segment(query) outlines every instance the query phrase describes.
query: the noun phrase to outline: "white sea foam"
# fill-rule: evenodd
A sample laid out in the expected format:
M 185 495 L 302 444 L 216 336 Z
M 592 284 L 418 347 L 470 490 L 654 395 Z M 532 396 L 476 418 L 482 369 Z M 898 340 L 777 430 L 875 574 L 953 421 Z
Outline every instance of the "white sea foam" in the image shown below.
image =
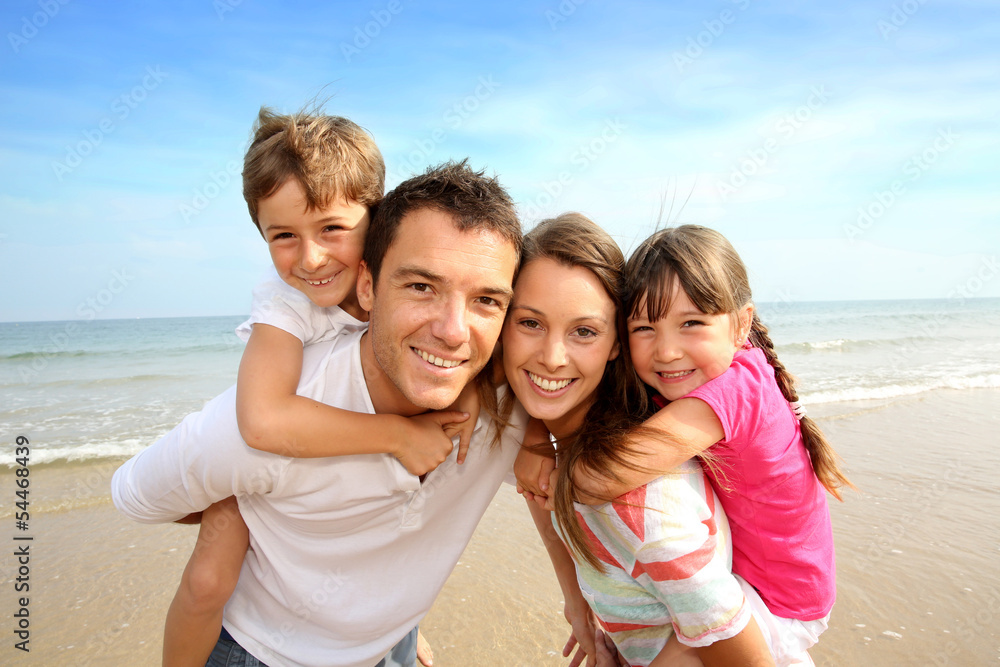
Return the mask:
M 149 441 L 136 438 L 131 438 L 120 441 L 111 441 L 64 447 L 57 446 L 53 447 L 32 446 L 28 460 L 30 466 L 60 462 L 75 463 L 110 458 L 123 458 L 133 456 L 149 445 Z M 14 451 L 0 453 L 0 466 L 14 467 L 19 466 Z
M 894 384 L 871 387 L 854 386 L 838 390 L 818 392 L 800 395 L 801 402 L 814 404 L 861 400 L 889 399 L 943 389 L 1000 388 L 1000 374 L 987 375 L 959 378 L 951 378 L 929 379 L 925 382 L 910 384 Z

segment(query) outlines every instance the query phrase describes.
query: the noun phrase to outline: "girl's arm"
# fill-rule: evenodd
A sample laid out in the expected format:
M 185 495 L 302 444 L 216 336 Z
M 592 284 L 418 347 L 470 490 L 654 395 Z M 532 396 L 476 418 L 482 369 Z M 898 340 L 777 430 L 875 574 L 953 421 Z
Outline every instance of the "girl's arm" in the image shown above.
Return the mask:
M 611 463 L 605 471 L 596 471 L 581 465 L 573 470 L 573 479 L 577 489 L 577 500 L 587 504 L 598 504 L 617 497 L 643 485 L 672 470 L 688 459 L 703 452 L 724 437 L 722 425 L 715 413 L 707 403 L 696 398 L 682 398 L 671 402 L 644 423 L 643 431 L 630 437 L 630 466 Z
M 253 328 L 241 361 L 237 383 L 236 411 L 240 434 L 250 447 L 279 455 L 306 458 L 375 453 L 391 453 L 413 474 L 420 475 L 432 470 L 447 458 L 454 446 L 443 430 L 444 424 L 462 421 L 466 416 L 456 412 L 440 412 L 409 418 L 389 414 L 370 415 L 343 410 L 295 394 L 302 370 L 303 348 L 301 341 L 292 334 L 273 326 L 257 323 Z

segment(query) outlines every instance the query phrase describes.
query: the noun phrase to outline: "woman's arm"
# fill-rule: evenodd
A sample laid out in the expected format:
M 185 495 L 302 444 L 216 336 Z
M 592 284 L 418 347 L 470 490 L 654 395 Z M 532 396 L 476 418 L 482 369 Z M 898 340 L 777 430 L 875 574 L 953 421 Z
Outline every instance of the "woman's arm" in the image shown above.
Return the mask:
M 438 412 L 411 418 L 385 414 L 373 415 L 342 410 L 295 394 L 301 374 L 303 354 L 301 341 L 291 334 L 273 326 L 257 323 L 253 328 L 241 361 L 237 383 L 236 411 L 240 434 L 250 447 L 280 455 L 306 458 L 375 453 L 391 453 L 412 473 L 419 475 L 434 469 L 450 455 L 453 444 L 442 428 L 444 424 L 463 421 L 466 417 L 458 412 Z
M 682 398 L 670 403 L 646 421 L 641 431 L 630 438 L 631 449 L 628 466 L 611 463 L 606 471 L 596 471 L 579 464 L 573 471 L 573 479 L 577 489 L 577 500 L 589 504 L 598 504 L 617 497 L 647 483 L 672 470 L 693 456 L 700 454 L 724 437 L 722 425 L 712 408 L 702 400 L 695 398 Z
M 571 663 L 571 667 L 578 666 L 586 655 L 588 667 L 595 664 L 595 619 L 579 588 L 574 562 L 565 545 L 559 537 L 551 521 L 551 513 L 542 509 L 532 501 L 526 501 L 539 534 L 548 553 L 564 596 L 565 603 L 564 614 L 572 629 L 571 635 L 563 651 L 564 657 L 568 657 L 575 644 L 579 644 L 579 649 Z

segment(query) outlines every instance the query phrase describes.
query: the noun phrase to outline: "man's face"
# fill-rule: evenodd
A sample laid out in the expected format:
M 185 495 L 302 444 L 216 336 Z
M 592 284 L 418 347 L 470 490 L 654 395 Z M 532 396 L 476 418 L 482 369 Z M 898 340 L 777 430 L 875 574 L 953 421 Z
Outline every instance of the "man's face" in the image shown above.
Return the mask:
M 393 386 L 387 389 L 398 413 L 412 412 L 414 407 L 422 409 L 444 409 L 453 403 L 466 384 L 472 380 L 490 358 L 501 329 L 512 292 L 512 281 L 516 266 L 514 246 L 498 235 L 487 230 L 458 231 L 449 213 L 423 207 L 405 215 L 384 258 L 377 285 L 363 262 L 357 290 L 361 306 L 370 312 L 369 340 L 376 362 Z M 366 375 L 371 390 L 380 384 Z

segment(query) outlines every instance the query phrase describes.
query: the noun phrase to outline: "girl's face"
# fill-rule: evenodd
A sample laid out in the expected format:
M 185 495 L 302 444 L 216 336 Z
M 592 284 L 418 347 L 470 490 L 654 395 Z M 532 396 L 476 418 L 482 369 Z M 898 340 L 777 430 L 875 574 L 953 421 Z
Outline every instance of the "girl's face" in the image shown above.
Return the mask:
M 615 304 L 605 291 L 597 277 L 588 269 L 563 265 L 549 258 L 539 258 L 528 263 L 520 271 L 502 337 L 504 366 L 509 384 L 528 414 L 545 422 L 550 432 L 560 438 L 579 428 L 594 398 L 608 362 L 616 357 L 619 351 L 615 325 L 616 311 Z
M 672 401 L 680 398 L 726 371 L 749 332 L 753 305 L 747 305 L 734 317 L 729 314 L 708 315 L 698 309 L 679 285 L 675 283 L 669 309 L 664 318 L 649 323 L 645 311 L 645 304 L 640 305 L 638 317 L 628 319 L 629 345 L 633 363 L 640 378 L 668 400 Z

